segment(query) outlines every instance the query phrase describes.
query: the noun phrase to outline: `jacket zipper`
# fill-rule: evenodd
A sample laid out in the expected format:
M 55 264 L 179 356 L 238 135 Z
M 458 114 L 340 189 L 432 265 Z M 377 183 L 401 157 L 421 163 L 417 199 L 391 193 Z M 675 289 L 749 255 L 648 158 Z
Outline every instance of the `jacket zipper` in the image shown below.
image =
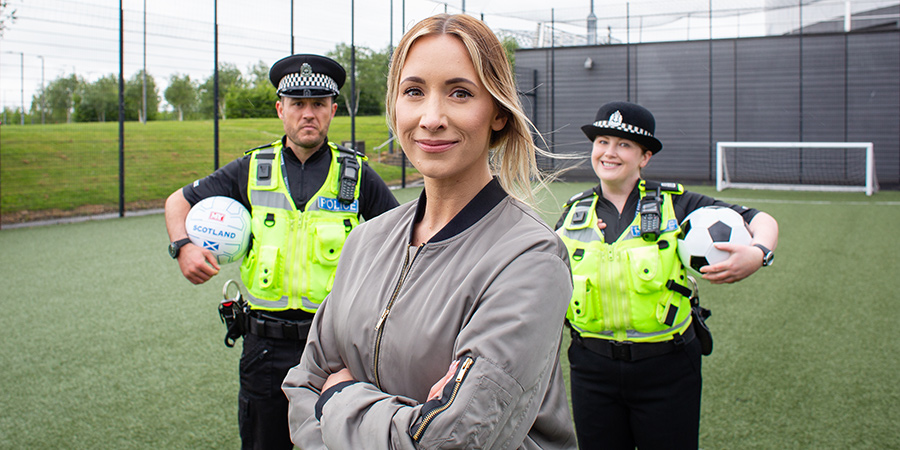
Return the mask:
M 468 371 L 474 362 L 474 358 L 470 356 L 465 359 L 456 376 L 452 392 L 447 402 L 439 407 L 430 411 L 423 417 L 422 422 L 417 429 L 413 436 L 413 439 L 418 442 L 421 438 L 425 430 L 433 419 L 439 414 L 451 406 Z
M 387 318 L 395 301 L 396 300 L 408 274 L 412 261 L 410 261 L 409 250 L 407 249 L 405 256 L 403 265 L 400 276 L 394 290 L 388 303 L 381 315 L 375 326 L 376 335 L 373 356 L 373 367 L 374 381 L 376 386 L 381 389 L 378 367 L 380 352 L 380 347 L 384 331 L 383 325 Z M 422 243 L 416 251 L 416 255 L 425 246 Z

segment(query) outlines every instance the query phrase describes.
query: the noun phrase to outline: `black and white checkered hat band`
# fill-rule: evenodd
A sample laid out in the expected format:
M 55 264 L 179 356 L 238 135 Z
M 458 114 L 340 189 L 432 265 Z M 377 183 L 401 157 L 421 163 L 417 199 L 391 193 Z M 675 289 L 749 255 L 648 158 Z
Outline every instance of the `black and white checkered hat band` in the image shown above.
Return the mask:
M 639 127 L 624 123 L 620 122 L 612 122 L 603 120 L 605 121 L 597 121 L 592 124 L 593 126 L 601 128 L 614 129 L 624 131 L 628 133 L 652 137 L 654 136 L 651 133 Z
M 339 89 L 335 80 L 328 76 L 323 74 L 313 73 L 305 76 L 299 73 L 285 75 L 279 83 L 278 92 L 280 94 L 287 91 L 291 91 L 301 89 L 320 89 L 327 90 L 335 94 L 339 94 Z

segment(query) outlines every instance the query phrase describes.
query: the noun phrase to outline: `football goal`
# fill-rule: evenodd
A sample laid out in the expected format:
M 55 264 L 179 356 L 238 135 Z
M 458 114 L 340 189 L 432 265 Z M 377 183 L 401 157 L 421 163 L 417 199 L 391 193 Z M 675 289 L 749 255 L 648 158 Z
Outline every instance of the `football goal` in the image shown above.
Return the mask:
M 871 196 L 878 188 L 875 170 L 873 144 L 864 142 L 718 142 L 716 148 L 716 187 L 718 191 L 730 188 L 813 191 L 834 191 L 863 192 Z

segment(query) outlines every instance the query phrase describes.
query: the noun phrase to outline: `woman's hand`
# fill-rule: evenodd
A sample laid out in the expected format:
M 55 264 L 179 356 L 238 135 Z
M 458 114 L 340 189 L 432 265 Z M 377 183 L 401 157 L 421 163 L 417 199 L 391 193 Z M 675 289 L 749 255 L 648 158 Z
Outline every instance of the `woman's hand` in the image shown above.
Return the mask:
M 733 283 L 741 280 L 755 273 L 762 265 L 763 258 L 762 250 L 757 247 L 750 245 L 726 244 L 715 244 L 716 249 L 729 252 L 730 256 L 724 261 L 719 263 L 706 266 L 701 268 L 702 278 L 707 280 L 714 284 Z
M 322 392 L 326 391 L 326 390 L 335 385 L 345 381 L 356 381 L 351 374 L 348 368 L 344 368 L 328 376 L 322 388 Z

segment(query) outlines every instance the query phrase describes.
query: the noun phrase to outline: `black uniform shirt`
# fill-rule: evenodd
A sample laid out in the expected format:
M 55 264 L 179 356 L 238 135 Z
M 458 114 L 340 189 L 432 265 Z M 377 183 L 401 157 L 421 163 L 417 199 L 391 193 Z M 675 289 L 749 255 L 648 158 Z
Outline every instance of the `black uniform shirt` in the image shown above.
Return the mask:
M 245 155 L 222 167 L 213 173 L 183 188 L 184 197 L 192 206 L 204 198 L 215 196 L 224 196 L 237 199 L 251 212 L 251 207 L 248 196 L 249 169 L 252 155 Z M 327 177 L 331 164 L 331 155 L 327 142 L 302 164 L 286 145 L 283 152 L 285 172 L 288 180 L 291 196 L 299 211 L 304 211 L 308 201 L 321 187 Z M 399 205 L 396 199 L 375 171 L 364 163 L 360 171 L 360 185 L 359 210 L 362 217 L 367 220 Z M 281 143 L 285 143 L 284 136 Z
M 600 196 L 597 202 L 596 211 L 597 217 L 607 225 L 603 232 L 605 242 L 610 245 L 617 240 L 623 232 L 628 230 L 635 217 L 640 197 L 639 179 L 629 196 L 621 213 L 617 209 L 613 203 L 603 197 L 600 184 L 590 190 Z M 730 204 L 702 194 L 686 191 L 682 195 L 671 195 L 676 219 L 680 224 L 688 214 L 699 208 L 709 206 L 723 206 L 732 209 L 740 214 L 748 224 L 759 211 L 755 209 Z M 564 210 L 556 228 L 557 230 L 562 226 L 571 206 L 571 205 Z
M 251 207 L 248 197 L 249 169 L 252 155 L 246 155 L 227 164 L 206 177 L 198 180 L 182 189 L 185 198 L 191 206 L 203 199 L 213 196 L 225 196 L 238 200 L 251 212 Z M 331 165 L 331 155 L 327 140 L 322 147 L 309 157 L 305 163 L 301 163 L 288 147 L 284 146 L 284 171 L 287 175 L 291 196 L 299 211 L 305 210 L 306 204 L 325 182 Z M 359 173 L 360 192 L 359 201 L 360 215 L 367 220 L 377 216 L 399 205 L 396 199 L 380 177 L 368 164 L 363 164 Z M 299 310 L 288 310 L 267 315 L 292 320 L 300 320 L 312 318 L 312 314 Z M 282 143 L 287 142 L 283 136 Z

